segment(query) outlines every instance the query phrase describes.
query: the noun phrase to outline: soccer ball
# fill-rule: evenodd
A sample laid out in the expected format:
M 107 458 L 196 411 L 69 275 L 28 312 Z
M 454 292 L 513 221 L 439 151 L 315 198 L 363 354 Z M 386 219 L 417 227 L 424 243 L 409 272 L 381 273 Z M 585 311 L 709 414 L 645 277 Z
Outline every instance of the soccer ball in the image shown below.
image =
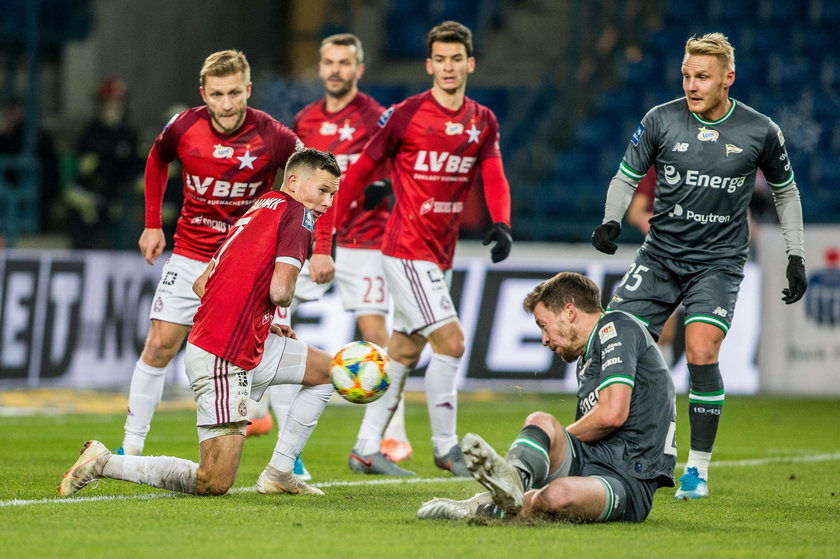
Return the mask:
M 332 383 L 341 397 L 353 403 L 364 404 L 375 401 L 383 395 L 390 385 L 390 379 L 386 371 L 386 366 L 389 360 L 383 349 L 373 343 L 364 341 L 354 341 L 344 346 L 335 356 L 332 360 L 330 374 Z

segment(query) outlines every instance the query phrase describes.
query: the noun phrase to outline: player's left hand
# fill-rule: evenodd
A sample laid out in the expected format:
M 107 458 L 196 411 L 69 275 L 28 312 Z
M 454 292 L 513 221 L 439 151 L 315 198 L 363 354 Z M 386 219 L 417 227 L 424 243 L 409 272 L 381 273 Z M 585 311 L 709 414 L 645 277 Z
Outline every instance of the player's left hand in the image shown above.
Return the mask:
M 789 255 L 786 275 L 788 282 L 788 287 L 782 290 L 783 295 L 782 300 L 787 304 L 791 304 L 797 302 L 804 296 L 808 283 L 805 269 L 804 260 L 801 256 Z
M 495 243 L 491 250 L 491 258 L 493 263 L 497 263 L 504 260 L 508 257 L 513 242 L 511 228 L 502 222 L 495 222 L 483 241 L 481 245 L 486 246 L 495 241 Z
M 297 339 L 296 334 L 290 325 L 283 324 L 277 323 L 272 323 L 270 326 L 270 330 L 273 334 L 293 339 Z
M 385 178 L 372 183 L 365 188 L 364 195 L 364 200 L 362 205 L 364 210 L 369 211 L 377 207 L 392 191 L 392 184 L 390 178 Z

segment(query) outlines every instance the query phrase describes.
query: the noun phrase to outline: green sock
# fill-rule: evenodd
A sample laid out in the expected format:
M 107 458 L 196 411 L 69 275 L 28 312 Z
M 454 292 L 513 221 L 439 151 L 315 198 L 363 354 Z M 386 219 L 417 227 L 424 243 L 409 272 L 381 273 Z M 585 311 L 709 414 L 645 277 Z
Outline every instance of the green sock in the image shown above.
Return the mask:
M 508 451 L 506 457 L 511 464 L 519 470 L 522 477 L 524 491 L 528 490 L 534 485 L 541 485 L 549 473 L 550 462 L 548 452 L 550 448 L 550 439 L 547 433 L 535 425 L 527 425 L 520 432 Z

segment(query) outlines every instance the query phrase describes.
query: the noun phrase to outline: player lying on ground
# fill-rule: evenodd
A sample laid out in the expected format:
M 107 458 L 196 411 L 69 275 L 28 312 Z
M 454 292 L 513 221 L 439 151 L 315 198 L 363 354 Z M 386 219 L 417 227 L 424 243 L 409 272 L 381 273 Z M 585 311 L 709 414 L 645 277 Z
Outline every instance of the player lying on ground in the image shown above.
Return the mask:
M 565 428 L 551 414 L 540 411 L 531 414 L 503 459 L 479 435 L 467 434 L 460 445 L 471 474 L 489 490 L 464 501 L 437 498 L 423 504 L 416 514 L 420 518 L 458 519 L 481 515 L 496 517 L 546 515 L 560 519 L 591 522 L 610 521 L 641 522 L 648 516 L 657 487 L 672 486 L 676 456 L 674 387 L 666 364 L 644 324 L 624 312 L 603 312 L 598 286 L 578 273 L 563 272 L 537 286 L 524 300 L 525 310 L 533 314 L 542 334 L 542 342 L 569 363 L 577 358 L 578 406 L 576 421 Z

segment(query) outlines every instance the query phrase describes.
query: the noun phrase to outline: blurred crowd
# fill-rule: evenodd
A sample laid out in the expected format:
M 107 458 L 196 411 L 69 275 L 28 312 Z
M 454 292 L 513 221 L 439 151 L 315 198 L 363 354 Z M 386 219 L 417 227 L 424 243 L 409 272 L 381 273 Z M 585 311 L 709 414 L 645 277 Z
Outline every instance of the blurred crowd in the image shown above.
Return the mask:
M 62 152 L 55 146 L 59 143 L 42 127 L 37 130 L 34 152 L 39 165 L 41 178 L 40 215 L 40 232 L 55 239 L 52 243 L 76 249 L 136 249 L 137 231 L 142 231 L 144 218 L 143 185 L 144 164 L 149 146 L 129 119 L 130 96 L 125 81 L 108 77 L 96 85 L 91 96 L 92 114 L 73 136 L 69 150 Z M 18 98 L 4 103 L 0 115 L 0 155 L 14 156 L 23 152 L 25 103 Z M 164 225 L 168 235 L 172 235 L 181 204 L 180 171 L 176 166 L 170 179 L 179 185 L 167 189 L 163 212 Z M 7 169 L 4 178 L 6 184 L 13 188 L 20 185 L 20 172 Z M 165 122 L 183 107 L 175 105 L 161 118 Z

